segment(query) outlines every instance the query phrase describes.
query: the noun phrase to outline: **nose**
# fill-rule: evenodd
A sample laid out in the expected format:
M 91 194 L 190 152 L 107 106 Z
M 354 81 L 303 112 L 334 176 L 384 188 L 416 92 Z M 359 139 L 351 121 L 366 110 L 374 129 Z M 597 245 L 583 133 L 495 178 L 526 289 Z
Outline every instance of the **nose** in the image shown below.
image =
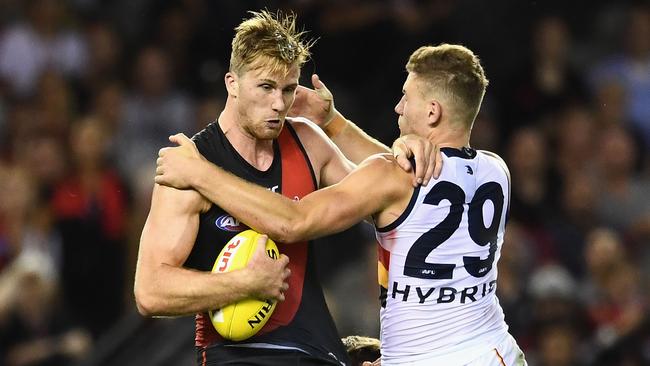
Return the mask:
M 282 112 L 286 109 L 287 105 L 286 101 L 284 100 L 284 96 L 282 92 L 280 91 L 275 93 L 274 92 L 272 104 L 271 106 L 272 108 L 275 112 Z
M 403 113 L 403 103 L 404 97 L 402 96 L 397 104 L 394 108 L 394 110 L 398 115 L 402 115 Z

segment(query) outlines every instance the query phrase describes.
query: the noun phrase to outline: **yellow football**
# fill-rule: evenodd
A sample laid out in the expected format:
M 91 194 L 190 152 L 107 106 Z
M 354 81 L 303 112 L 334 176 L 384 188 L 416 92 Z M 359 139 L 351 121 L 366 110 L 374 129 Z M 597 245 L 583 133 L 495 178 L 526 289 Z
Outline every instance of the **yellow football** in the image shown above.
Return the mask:
M 266 323 L 276 307 L 276 300 L 269 300 L 265 301 L 249 298 L 209 312 L 211 322 L 219 334 L 226 339 L 237 341 L 245 340 L 256 334 Z M 233 237 L 224 247 L 217 258 L 212 269 L 213 274 L 233 271 L 245 267 L 254 253 L 260 234 L 252 230 L 246 230 Z M 270 257 L 276 260 L 279 256 L 278 248 L 272 240 L 268 239 L 266 245 L 266 252 Z

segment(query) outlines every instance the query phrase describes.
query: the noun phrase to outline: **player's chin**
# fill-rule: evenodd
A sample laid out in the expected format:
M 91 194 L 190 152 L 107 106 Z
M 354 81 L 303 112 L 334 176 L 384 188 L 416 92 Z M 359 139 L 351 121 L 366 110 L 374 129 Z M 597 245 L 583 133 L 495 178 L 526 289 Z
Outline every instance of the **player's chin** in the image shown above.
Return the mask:
M 257 131 L 257 139 L 275 139 L 279 136 L 283 126 L 283 123 L 269 123 L 267 122 L 264 127 Z
M 280 133 L 279 129 L 278 131 L 268 129 L 265 129 L 261 130 L 257 130 L 255 134 L 255 138 L 258 140 L 270 140 L 277 139 Z

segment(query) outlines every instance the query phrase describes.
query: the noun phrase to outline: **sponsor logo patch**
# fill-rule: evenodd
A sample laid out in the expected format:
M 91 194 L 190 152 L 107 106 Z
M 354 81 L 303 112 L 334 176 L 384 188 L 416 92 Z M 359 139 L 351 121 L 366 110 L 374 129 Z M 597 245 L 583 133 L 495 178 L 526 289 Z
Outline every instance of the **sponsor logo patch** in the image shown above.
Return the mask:
M 240 222 L 232 216 L 226 214 L 218 217 L 215 221 L 215 225 L 220 229 L 225 231 L 234 232 L 240 232 L 249 228 Z

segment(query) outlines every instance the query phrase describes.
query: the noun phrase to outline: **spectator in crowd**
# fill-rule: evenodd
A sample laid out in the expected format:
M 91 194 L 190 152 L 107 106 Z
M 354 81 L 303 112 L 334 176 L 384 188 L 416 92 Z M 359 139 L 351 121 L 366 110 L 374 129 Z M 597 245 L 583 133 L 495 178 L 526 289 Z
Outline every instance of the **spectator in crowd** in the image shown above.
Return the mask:
M 0 75 L 8 81 L 11 89 L 11 94 L 20 97 L 26 97 L 36 93 L 37 85 L 42 73 L 48 68 L 53 68 L 69 77 L 78 78 L 82 73 L 87 61 L 87 46 L 82 36 L 72 28 L 65 26 L 64 17 L 69 15 L 65 3 L 58 0 L 27 0 L 25 4 L 27 15 L 23 22 L 15 23 L 7 29 L 0 41 Z
M 634 241 L 643 240 L 650 236 L 650 182 L 643 176 L 635 172 L 638 150 L 634 146 L 634 141 L 629 132 L 622 127 L 614 127 L 603 130 L 599 137 L 599 148 L 597 152 L 597 178 L 599 182 L 597 214 L 602 223 L 619 231 Z
M 154 46 L 148 46 L 139 51 L 135 61 L 133 72 L 133 88 L 127 92 L 124 100 L 122 120 L 119 128 L 118 143 L 118 166 L 127 176 L 133 185 L 139 184 L 137 179 L 143 167 L 149 171 L 155 162 L 155 157 L 158 149 L 166 144 L 168 136 L 179 131 L 191 131 L 195 113 L 193 103 L 186 94 L 176 88 L 173 74 L 167 56 L 162 49 Z
M 0 274 L 0 364 L 11 366 L 50 366 L 70 364 L 81 359 L 90 352 L 92 342 L 89 333 L 71 319 L 69 309 L 62 304 L 57 278 L 47 274 L 48 260 L 37 253 L 32 253 L 22 257 Z
M 66 306 L 78 315 L 83 324 L 97 337 L 111 325 L 123 313 L 125 288 L 125 250 L 127 209 L 127 196 L 124 184 L 112 165 L 106 160 L 107 141 L 103 126 L 95 119 L 83 119 L 76 124 L 70 142 L 73 166 L 69 175 L 55 187 L 52 198 L 52 208 L 63 239 L 63 289 Z
M 650 6 L 645 2 L 640 2 L 629 8 L 624 19 L 623 30 L 620 35 L 620 44 L 622 49 L 598 63 L 591 76 L 597 89 L 601 89 L 603 84 L 617 83 L 623 90 L 626 99 L 625 108 L 625 118 L 630 123 L 626 127 L 637 131 L 642 137 L 647 152 L 650 147 L 650 90 Z

